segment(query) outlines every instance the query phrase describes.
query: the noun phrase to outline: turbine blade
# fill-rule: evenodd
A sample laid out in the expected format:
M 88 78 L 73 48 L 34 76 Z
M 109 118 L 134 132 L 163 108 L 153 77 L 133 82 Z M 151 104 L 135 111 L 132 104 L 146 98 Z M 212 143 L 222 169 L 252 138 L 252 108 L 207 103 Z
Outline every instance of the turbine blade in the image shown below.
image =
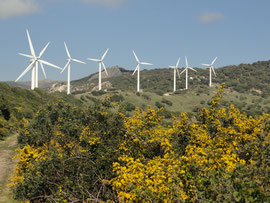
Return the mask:
M 30 50 L 32 55 L 35 56 L 36 56 L 35 53 L 31 39 L 29 34 L 28 30 L 26 30 L 29 44 Z
M 52 67 L 58 69 L 62 70 L 63 69 L 53 64 L 43 60 L 38 60 L 39 62 Z
M 187 57 L 185 55 L 186 67 L 190 66 L 188 64 L 188 62 Z
M 177 68 L 178 68 L 180 60 L 180 56 L 177 62 L 176 67 Z
M 190 69 L 196 72 L 198 72 L 196 70 L 190 67 L 187 67 Z
M 143 62 L 139 63 L 143 65 L 152 65 L 154 64 Z
M 138 69 L 139 65 L 139 63 L 138 63 L 132 75 L 133 76 Z
M 42 63 L 40 63 L 42 71 L 43 71 L 43 76 L 44 74 L 45 79 L 47 79 L 46 73 L 45 72 L 44 67 Z
M 180 79 L 180 74 L 178 68 L 176 68 L 177 72 L 177 73 Z
M 211 65 L 213 65 L 217 59 L 217 57 L 212 61 Z
M 107 71 L 104 63 L 102 61 L 101 63 L 108 77 L 108 72 Z
M 71 59 L 72 61 L 83 64 L 87 64 L 85 62 L 75 59 Z
M 101 59 L 102 62 L 103 60 L 104 59 L 106 55 L 109 50 L 109 48 L 108 48 L 103 55 Z
M 177 68 L 174 66 L 169 66 L 169 68 Z
M 202 64 L 200 65 L 207 66 L 211 66 L 211 64 Z
M 15 81 L 16 82 L 28 72 L 33 66 L 35 62 L 36 61 L 31 62 L 30 64 L 24 71 Z
M 87 58 L 87 60 L 98 62 L 100 62 L 100 59 Z
M 50 43 L 49 41 L 47 44 L 40 53 L 39 55 L 39 59 L 41 57 L 49 45 Z
M 211 67 L 212 70 L 216 78 L 216 74 L 215 71 L 213 67 Z
M 134 55 L 137 62 L 140 63 L 140 62 L 135 52 L 133 51 L 135 50 L 132 50 Z
M 62 74 L 65 69 L 67 68 L 71 61 L 70 58 L 60 73 Z
M 180 75 L 184 73 L 185 72 L 187 68 L 186 68 L 182 71 L 181 71 Z
M 24 56 L 28 58 L 32 58 L 31 59 L 35 57 L 33 56 L 21 53 L 18 53 L 19 55 Z
M 71 58 L 69 51 L 65 42 L 64 43 L 64 44 L 66 51 L 68 57 Z

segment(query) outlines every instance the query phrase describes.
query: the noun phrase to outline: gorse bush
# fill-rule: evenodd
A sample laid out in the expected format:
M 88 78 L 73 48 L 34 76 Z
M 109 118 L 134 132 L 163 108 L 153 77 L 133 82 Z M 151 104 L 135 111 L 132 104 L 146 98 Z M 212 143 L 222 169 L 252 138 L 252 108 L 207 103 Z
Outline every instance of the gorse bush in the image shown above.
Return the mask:
M 109 109 L 113 106 L 106 100 L 97 105 L 84 110 L 79 109 L 71 105 L 65 104 L 62 100 L 55 105 L 50 105 L 38 112 L 36 116 L 20 135 L 19 140 L 21 147 L 18 151 L 19 161 L 13 179 L 13 186 L 15 198 L 20 200 L 59 201 L 67 200 L 69 202 L 90 199 L 90 200 L 101 199 L 116 199 L 116 195 L 110 186 L 104 184 L 103 179 L 108 179 L 113 178 L 112 163 L 117 160 L 118 155 L 115 153 L 120 139 L 123 135 L 121 122 L 122 118 L 117 114 L 110 113 Z
M 153 202 L 165 201 L 172 202 L 178 201 L 183 202 L 265 202 L 269 201 L 270 132 L 270 115 L 252 117 L 242 113 L 232 105 L 225 108 L 220 107 L 220 101 L 224 86 L 223 84 L 211 101 L 209 108 L 203 108 L 197 115 L 198 120 L 195 122 L 188 118 L 187 114 L 181 113 L 179 117 L 171 117 L 171 126 L 163 125 L 162 109 L 156 110 L 149 107 L 145 111 L 136 108 L 133 116 L 129 117 L 123 112 L 116 111 L 107 99 L 95 105 L 83 110 L 61 102 L 47 107 L 39 111 L 30 124 L 21 133 L 19 138 L 21 147 L 18 151 L 19 161 L 13 179 L 13 191 L 17 200 L 68 202 L 99 201 L 111 200 L 118 202 L 132 201 Z
M 270 118 L 268 114 L 257 118 L 247 117 L 232 106 L 227 109 L 218 107 L 223 89 L 223 85 L 216 96 L 212 99 L 210 108 L 201 110 L 198 123 L 191 122 L 184 113 L 178 119 L 174 118 L 174 122 L 172 128 L 166 128 L 161 125 L 162 118 L 158 116 L 159 112 L 152 109 L 141 113 L 137 110 L 132 118 L 124 117 L 124 121 L 127 137 L 120 148 L 121 155 L 113 165 L 116 177 L 109 181 L 118 192 L 121 201 L 130 200 L 136 201 L 145 200 L 158 201 L 162 200 L 171 201 L 213 201 L 222 202 L 245 201 L 260 202 L 267 201 L 269 196 L 269 144 L 270 134 L 269 130 Z

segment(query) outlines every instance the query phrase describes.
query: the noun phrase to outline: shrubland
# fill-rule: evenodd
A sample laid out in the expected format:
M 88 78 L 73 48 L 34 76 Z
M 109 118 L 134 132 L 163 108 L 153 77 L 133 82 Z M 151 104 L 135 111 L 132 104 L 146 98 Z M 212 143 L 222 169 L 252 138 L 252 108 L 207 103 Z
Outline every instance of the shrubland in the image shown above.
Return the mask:
M 38 111 L 30 122 L 25 124 L 19 136 L 18 162 L 13 178 L 13 189 L 15 198 L 22 201 L 41 202 L 49 201 L 54 202 L 75 202 L 108 201 L 125 202 L 138 201 L 153 202 L 164 201 L 173 202 L 177 201 L 184 202 L 265 202 L 270 201 L 269 197 L 270 125 L 270 116 L 266 114 L 254 117 L 240 112 L 234 105 L 221 106 L 224 84 L 209 102 L 209 106 L 201 109 L 197 113 L 196 120 L 190 119 L 186 113 L 170 117 L 171 124 L 166 124 L 162 112 L 162 108 L 155 110 L 149 106 L 144 110 L 136 107 L 133 116 L 127 116 L 125 108 L 118 107 L 108 99 L 104 99 L 87 108 L 80 107 L 60 101 L 50 104 Z M 164 104 L 169 105 L 164 99 Z
M 67 96 L 66 94 L 57 92 L 50 94 L 43 90 L 39 89 L 35 89 L 34 91 L 30 91 L 19 87 L 13 87 L 4 82 L 0 82 L 0 139 L 2 139 L 10 134 L 18 131 L 21 126 L 22 128 L 22 123 L 29 122 L 35 115 L 35 114 L 40 107 L 47 104 L 47 103 L 51 103 L 55 102 L 60 98 L 64 100 L 65 102 L 74 104 L 75 105 L 80 105 L 80 101 L 71 96 Z

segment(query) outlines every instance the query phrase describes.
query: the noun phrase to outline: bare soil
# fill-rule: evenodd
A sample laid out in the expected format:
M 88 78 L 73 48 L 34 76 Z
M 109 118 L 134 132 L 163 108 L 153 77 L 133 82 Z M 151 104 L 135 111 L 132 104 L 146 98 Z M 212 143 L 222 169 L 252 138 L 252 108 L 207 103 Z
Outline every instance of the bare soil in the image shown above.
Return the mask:
M 16 166 L 16 160 L 12 159 L 15 155 L 16 154 L 15 150 L 17 146 L 17 135 L 15 134 L 11 136 L 0 142 L 0 203 L 4 203 L 15 202 L 12 197 L 12 193 L 9 186 L 10 182 L 10 178 L 13 174 L 14 170 Z

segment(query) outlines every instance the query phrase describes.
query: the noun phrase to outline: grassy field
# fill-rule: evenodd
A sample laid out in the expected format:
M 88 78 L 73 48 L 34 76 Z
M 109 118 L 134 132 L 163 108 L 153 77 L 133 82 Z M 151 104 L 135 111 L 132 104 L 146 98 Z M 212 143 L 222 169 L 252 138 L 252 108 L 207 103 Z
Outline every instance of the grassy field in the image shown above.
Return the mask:
M 187 112 L 191 114 L 208 105 L 208 103 L 216 92 L 218 87 L 214 87 L 210 88 L 206 88 L 202 93 L 195 89 L 188 91 L 184 90 L 175 94 L 168 93 L 161 96 L 154 93 L 148 92 L 140 92 L 142 93 L 131 92 L 105 93 L 99 96 L 95 96 L 90 93 L 85 93 L 76 95 L 76 98 L 81 99 L 85 105 L 92 104 L 94 103 L 95 99 L 101 99 L 107 96 L 112 96 L 116 94 L 122 97 L 120 103 L 129 103 L 141 108 L 145 109 L 149 105 L 156 108 L 163 106 L 166 111 L 176 113 L 183 112 Z M 221 104 L 224 106 L 228 106 L 231 104 L 235 105 L 238 108 L 243 112 L 245 112 L 249 115 L 256 115 L 264 113 L 270 113 L 270 96 L 264 97 L 264 98 L 259 95 L 254 94 L 250 93 L 241 93 L 234 91 L 231 89 L 225 89 L 223 98 Z

